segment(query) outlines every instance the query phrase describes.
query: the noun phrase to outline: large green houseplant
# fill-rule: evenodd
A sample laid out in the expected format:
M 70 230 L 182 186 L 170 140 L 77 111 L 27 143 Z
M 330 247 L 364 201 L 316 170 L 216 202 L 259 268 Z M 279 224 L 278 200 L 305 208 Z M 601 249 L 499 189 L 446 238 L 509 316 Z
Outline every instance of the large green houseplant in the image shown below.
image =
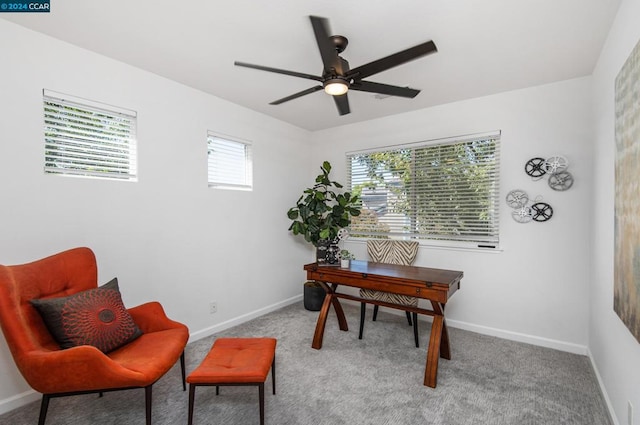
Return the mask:
M 330 264 L 339 262 L 338 256 L 331 253 L 337 253 L 337 247 L 338 231 L 350 225 L 351 217 L 360 215 L 360 201 L 358 196 L 353 196 L 348 192 L 340 193 L 335 190 L 344 188 L 341 184 L 330 179 L 331 164 L 326 160 L 321 167 L 321 174 L 317 176 L 315 186 L 305 189 L 295 206 L 289 209 L 287 215 L 292 221 L 289 230 L 295 235 L 302 235 L 306 241 L 314 245 L 317 250 L 316 258 L 319 263 Z M 304 285 L 304 306 L 307 310 L 316 311 L 320 310 L 325 294 L 323 288 L 315 281 L 307 281 Z M 335 249 L 329 249 L 329 244 L 335 243 Z
M 288 210 L 288 216 L 292 221 L 289 229 L 295 235 L 303 235 L 306 241 L 312 243 L 316 248 L 327 242 L 331 242 L 337 240 L 339 230 L 345 228 L 351 223 L 351 217 L 360 215 L 360 201 L 359 197 L 348 192 L 339 192 L 335 189 L 342 189 L 343 185 L 330 179 L 331 164 L 325 160 L 321 167 L 321 173 L 316 178 L 314 187 L 306 188 L 294 206 Z

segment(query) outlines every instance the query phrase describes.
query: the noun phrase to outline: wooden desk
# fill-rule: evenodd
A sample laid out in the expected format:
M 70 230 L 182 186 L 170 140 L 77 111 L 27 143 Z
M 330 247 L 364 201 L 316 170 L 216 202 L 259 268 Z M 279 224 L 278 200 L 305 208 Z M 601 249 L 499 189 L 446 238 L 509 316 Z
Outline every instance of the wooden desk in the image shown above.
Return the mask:
M 370 289 L 418 297 L 430 301 L 433 310 L 416 307 L 406 307 L 408 311 L 432 316 L 433 320 L 427 352 L 424 381 L 424 385 L 435 388 L 437 381 L 437 370 L 439 358 L 451 359 L 448 333 L 444 317 L 444 307 L 448 300 L 460 287 L 463 272 L 429 268 L 357 261 L 351 261 L 350 269 L 332 266 L 319 266 L 315 263 L 305 265 L 303 269 L 307 271 L 307 279 L 318 281 L 325 290 L 326 294 L 318 319 L 312 345 L 316 349 L 321 349 L 328 312 L 332 304 L 338 320 L 340 330 L 348 331 L 348 325 L 339 298 L 349 299 L 354 301 L 372 303 L 372 301 L 348 294 L 336 292 L 339 285 Z M 392 306 L 383 302 L 373 302 L 374 304 Z

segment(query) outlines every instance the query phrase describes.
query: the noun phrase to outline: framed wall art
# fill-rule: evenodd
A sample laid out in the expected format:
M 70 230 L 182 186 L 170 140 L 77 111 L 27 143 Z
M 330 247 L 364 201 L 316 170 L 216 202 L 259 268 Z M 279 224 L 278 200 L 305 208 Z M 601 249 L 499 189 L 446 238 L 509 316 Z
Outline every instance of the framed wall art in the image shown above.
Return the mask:
M 637 43 L 615 80 L 615 141 L 616 145 L 615 160 L 615 228 L 614 293 L 614 310 L 635 337 L 640 343 L 640 42 Z

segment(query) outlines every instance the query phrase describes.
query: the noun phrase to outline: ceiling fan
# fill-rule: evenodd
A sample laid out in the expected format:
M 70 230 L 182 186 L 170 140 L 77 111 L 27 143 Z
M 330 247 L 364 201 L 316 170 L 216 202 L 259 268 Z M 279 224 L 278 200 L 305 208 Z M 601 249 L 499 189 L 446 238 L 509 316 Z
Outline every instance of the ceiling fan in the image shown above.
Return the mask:
M 329 24 L 326 18 L 310 16 L 311 22 L 324 67 L 321 76 L 235 61 L 234 65 L 265 71 L 288 75 L 317 81 L 321 84 L 272 102 L 271 105 L 277 105 L 323 89 L 327 94 L 332 95 L 340 115 L 350 114 L 350 109 L 347 94 L 348 89 L 386 95 L 413 98 L 419 94 L 420 90 L 362 80 L 365 78 L 437 51 L 437 47 L 433 41 L 429 41 L 352 69 L 349 68 L 349 63 L 339 55 L 344 51 L 348 43 L 347 37 L 338 35 L 330 36 Z

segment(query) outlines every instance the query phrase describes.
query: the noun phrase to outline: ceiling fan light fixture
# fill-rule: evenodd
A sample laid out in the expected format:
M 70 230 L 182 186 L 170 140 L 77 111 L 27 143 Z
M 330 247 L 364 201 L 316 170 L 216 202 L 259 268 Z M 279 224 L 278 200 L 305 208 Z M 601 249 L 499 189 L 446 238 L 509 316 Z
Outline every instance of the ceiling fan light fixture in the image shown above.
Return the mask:
M 342 79 L 337 78 L 328 80 L 323 83 L 324 89 L 327 94 L 334 96 L 338 96 L 347 93 L 349 87 L 347 82 Z

